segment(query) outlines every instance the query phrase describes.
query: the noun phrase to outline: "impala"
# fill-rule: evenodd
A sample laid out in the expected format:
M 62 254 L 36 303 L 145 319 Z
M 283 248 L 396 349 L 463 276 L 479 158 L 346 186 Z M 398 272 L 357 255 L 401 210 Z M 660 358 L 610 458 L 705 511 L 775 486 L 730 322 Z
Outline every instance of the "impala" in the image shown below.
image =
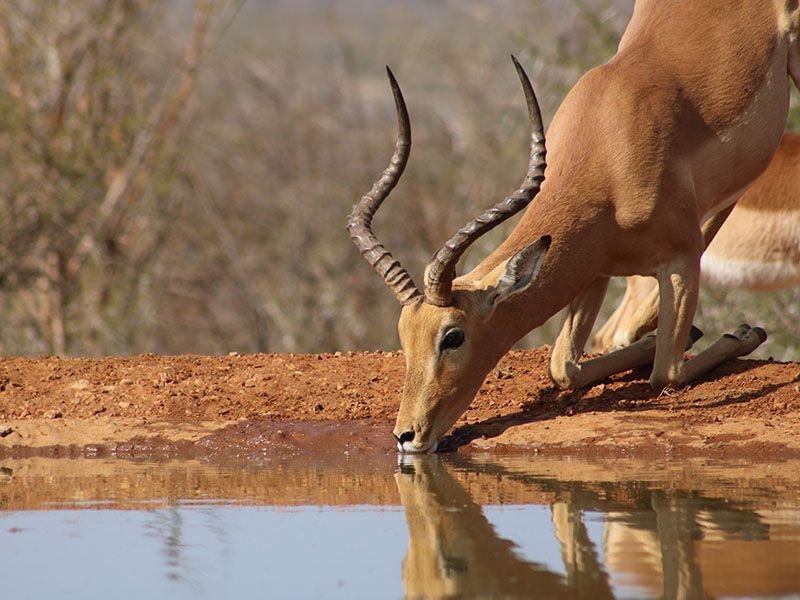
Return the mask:
M 703 254 L 701 261 L 701 281 L 715 286 L 756 291 L 770 291 L 800 285 L 800 134 L 786 132 L 769 166 L 740 199 Z M 594 348 L 597 352 L 610 347 L 625 347 L 656 327 L 658 306 L 656 283 L 654 279 L 634 276 L 628 278 L 626 292 L 620 305 L 595 336 Z
M 529 167 L 522 185 L 516 192 L 466 225 L 438 250 L 425 270 L 424 292 L 371 232 L 372 217 L 402 175 L 410 152 L 410 124 L 402 94 L 390 72 L 400 130 L 394 154 L 383 175 L 353 208 L 348 226 L 353 241 L 403 305 L 398 328 L 406 360 L 406 376 L 394 434 L 401 452 L 435 451 L 440 438 L 465 411 L 488 372 L 518 339 L 566 306 L 565 320 L 551 354 L 550 375 L 559 387 L 582 387 L 633 366 L 653 362 L 650 384 L 656 390 L 685 383 L 732 356 L 751 351 L 766 337 L 762 330 L 743 328 L 683 364 L 698 295 L 701 255 L 705 247 L 703 230 L 737 200 L 747 186 L 766 168 L 780 140 L 788 112 L 790 73 L 797 84 L 800 74 L 797 38 L 799 14 L 796 0 L 638 0 L 616 55 L 608 62 L 587 72 L 567 95 L 551 123 L 547 138 L 549 162 L 546 167 L 543 125 L 534 92 L 522 68 L 515 62 L 526 96 L 532 131 Z M 579 362 L 611 276 L 654 275 L 659 283 L 659 326 L 657 335 L 595 359 Z M 456 278 L 455 266 L 467 247 L 485 232 L 527 206 L 537 196 L 509 237 L 471 272 Z

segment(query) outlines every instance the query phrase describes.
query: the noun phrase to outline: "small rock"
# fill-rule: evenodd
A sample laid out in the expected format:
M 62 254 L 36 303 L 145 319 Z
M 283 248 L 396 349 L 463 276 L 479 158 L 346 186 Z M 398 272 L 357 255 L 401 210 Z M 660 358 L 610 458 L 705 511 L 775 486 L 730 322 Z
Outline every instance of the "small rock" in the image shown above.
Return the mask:
M 317 403 L 314 407 L 313 409 L 315 413 L 318 413 L 323 411 L 324 409 L 324 405 L 320 403 Z
M 0 429 L 0 438 L 4 438 L 11 434 L 14 431 L 12 427 L 8 427 L 4 429 Z
M 130 407 L 131 405 L 131 403 L 126 401 L 120 401 L 122 402 L 118 402 L 118 406 L 122 409 L 126 409 Z
M 49 419 L 55 419 L 62 418 L 64 414 L 60 411 L 56 410 L 49 410 L 51 411 L 47 411 L 44 415 L 44 418 Z
M 71 384 L 69 387 L 74 390 L 85 390 L 90 389 L 91 385 L 86 379 L 81 379 Z
M 240 356 L 239 352 L 233 351 L 228 353 L 228 356 L 233 357 L 238 357 Z
M 73 402 L 75 404 L 83 402 L 89 403 L 95 400 L 95 396 L 92 392 L 86 391 L 76 391 L 74 398 L 79 401 L 77 403 Z
M 131 385 L 135 382 L 133 380 L 128 378 L 123 378 L 125 379 L 121 379 L 119 382 L 120 385 Z
M 510 379 L 514 377 L 513 371 L 510 369 L 504 370 L 506 369 L 497 369 L 494 373 L 495 378 L 499 380 L 506 379 Z

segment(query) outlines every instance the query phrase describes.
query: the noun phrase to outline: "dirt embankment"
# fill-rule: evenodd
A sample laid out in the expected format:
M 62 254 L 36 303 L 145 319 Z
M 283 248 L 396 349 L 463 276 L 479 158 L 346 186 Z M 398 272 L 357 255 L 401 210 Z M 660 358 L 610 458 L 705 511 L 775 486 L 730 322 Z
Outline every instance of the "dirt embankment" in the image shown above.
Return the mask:
M 113 451 L 203 452 L 203 448 L 224 446 L 226 438 L 240 453 L 327 447 L 390 452 L 393 445 L 389 433 L 397 409 L 404 368 L 401 352 L 314 355 L 144 356 L 96 359 L 0 358 L 0 455 L 30 453 L 32 448 L 70 446 L 80 455 Z M 489 376 L 472 405 L 456 427 L 446 447 L 476 450 L 521 449 L 543 453 L 621 455 L 672 455 L 763 458 L 800 456 L 800 364 L 739 360 L 721 366 L 705 380 L 675 392 L 656 396 L 650 391 L 645 372 L 629 372 L 586 390 L 558 392 L 547 378 L 547 347 L 534 350 L 511 352 Z M 295 423 L 328 421 L 315 432 Z

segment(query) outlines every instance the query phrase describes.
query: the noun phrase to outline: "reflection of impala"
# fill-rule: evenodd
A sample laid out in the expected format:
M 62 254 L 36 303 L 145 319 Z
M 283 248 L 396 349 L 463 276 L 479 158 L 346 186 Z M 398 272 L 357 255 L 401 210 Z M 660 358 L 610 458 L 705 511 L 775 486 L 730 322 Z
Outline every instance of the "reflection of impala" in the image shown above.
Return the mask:
M 797 540 L 800 533 L 800 519 L 796 510 L 783 513 L 772 509 L 755 511 L 734 509 L 723 500 L 714 500 L 654 491 L 649 500 L 652 511 L 625 511 L 610 513 L 606 516 L 604 539 L 605 565 L 613 583 L 637 587 L 648 591 L 653 597 L 672 598 L 735 597 L 796 597 L 800 589 L 800 560 L 797 549 Z
M 446 597 L 491 598 L 500 597 L 529 598 L 576 597 L 574 586 L 577 582 L 564 581 L 561 575 L 549 571 L 545 566 L 524 561 L 515 554 L 513 542 L 499 537 L 481 509 L 436 457 L 416 457 L 405 460 L 395 478 L 405 511 L 409 530 L 409 549 L 403 565 L 403 579 L 407 597 L 441 598 Z M 581 564 L 593 570 L 580 580 L 585 586 L 586 597 L 597 598 L 611 597 L 606 578 L 596 576 L 598 562 L 585 528 L 573 530 L 580 534 L 572 546 Z
M 610 500 L 582 482 L 555 482 L 549 478 L 525 480 L 526 487 L 557 498 L 551 505 L 554 533 L 560 544 L 565 577 L 539 564 L 527 562 L 517 555 L 513 541 L 499 537 L 479 506 L 439 459 L 435 457 L 405 457 L 395 477 L 409 528 L 409 546 L 402 570 L 407 597 L 527 597 L 600 598 L 613 597 L 612 584 L 637 587 L 649 597 L 678 598 L 791 595 L 800 592 L 798 545 L 800 522 L 797 511 L 739 509 L 727 501 L 674 490 L 652 490 L 644 486 L 624 486 L 624 502 Z M 583 518 L 586 511 L 602 511 L 604 520 L 602 557 L 590 538 Z
M 740 199 L 702 256 L 701 265 L 702 282 L 721 287 L 759 291 L 775 290 L 800 285 L 800 135 L 786 132 L 769 166 Z M 597 351 L 612 347 L 625 347 L 656 327 L 658 310 L 657 284 L 652 278 L 629 277 L 623 301 L 596 335 L 594 345 Z
M 550 375 L 561 387 L 581 387 L 633 366 L 654 362 L 650 380 L 654 390 L 692 380 L 729 357 L 750 352 L 764 339 L 763 331 L 745 329 L 738 338 L 725 338 L 684 365 L 683 359 L 698 298 L 700 257 L 705 246 L 703 232 L 724 221 L 725 211 L 766 167 L 779 142 L 788 111 L 789 73 L 798 81 L 798 8 L 788 0 L 638 0 L 616 56 L 580 79 L 557 111 L 548 133 L 549 165 L 546 172 L 543 127 L 533 91 L 519 66 L 533 129 L 528 173 L 518 191 L 465 226 L 436 253 L 425 271 L 424 293 L 371 232 L 372 216 L 398 181 L 410 153 L 410 124 L 399 88 L 392 77 L 400 129 L 395 154 L 382 176 L 355 207 L 348 226 L 354 241 L 403 306 L 398 328 L 406 359 L 406 380 L 394 434 L 402 451 L 429 452 L 470 403 L 487 373 L 518 339 L 566 306 L 566 318 L 551 355 Z M 657 338 L 578 364 L 611 276 L 636 274 L 655 276 L 659 283 L 660 325 Z M 536 201 L 508 238 L 471 272 L 456 279 L 455 266 L 471 242 L 524 207 L 536 196 Z

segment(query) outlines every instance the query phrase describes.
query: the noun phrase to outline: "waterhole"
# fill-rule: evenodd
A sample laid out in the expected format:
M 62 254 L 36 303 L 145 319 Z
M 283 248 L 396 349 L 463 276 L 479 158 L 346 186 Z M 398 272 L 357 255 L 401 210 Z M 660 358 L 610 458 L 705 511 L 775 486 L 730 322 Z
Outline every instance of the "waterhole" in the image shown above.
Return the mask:
M 327 454 L 209 464 L 201 461 L 156 461 L 31 458 L 0 461 L 0 586 L 4 598 L 469 598 L 610 598 L 797 597 L 800 593 L 800 463 L 785 462 L 755 466 L 740 462 L 599 460 L 447 455 L 400 459 L 392 454 L 348 456 Z

